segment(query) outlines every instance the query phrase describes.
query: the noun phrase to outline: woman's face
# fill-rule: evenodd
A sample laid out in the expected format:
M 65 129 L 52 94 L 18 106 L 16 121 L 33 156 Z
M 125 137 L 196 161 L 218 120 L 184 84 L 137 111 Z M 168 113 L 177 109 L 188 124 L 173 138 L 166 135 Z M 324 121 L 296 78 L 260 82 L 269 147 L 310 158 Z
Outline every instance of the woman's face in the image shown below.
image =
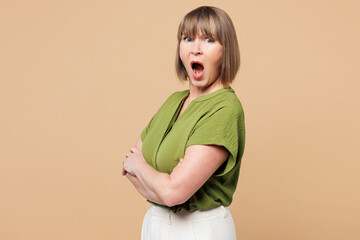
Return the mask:
M 219 42 L 212 39 L 204 35 L 198 34 L 195 38 L 191 38 L 183 35 L 180 45 L 179 52 L 180 58 L 188 74 L 190 83 L 192 85 L 199 88 L 205 88 L 209 86 L 213 83 L 218 80 L 219 74 L 219 67 L 221 63 L 222 55 L 222 46 Z

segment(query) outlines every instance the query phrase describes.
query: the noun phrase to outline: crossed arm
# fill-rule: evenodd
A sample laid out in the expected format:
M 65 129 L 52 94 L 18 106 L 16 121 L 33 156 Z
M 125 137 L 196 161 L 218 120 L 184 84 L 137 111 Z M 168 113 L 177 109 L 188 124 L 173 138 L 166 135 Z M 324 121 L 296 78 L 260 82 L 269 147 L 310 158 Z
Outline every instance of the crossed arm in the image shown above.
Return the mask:
M 156 170 L 146 162 L 141 151 L 143 145 L 140 137 L 135 146 L 130 148 L 123 163 L 123 175 L 125 175 L 143 197 L 153 202 L 171 207 L 186 202 L 210 177 L 226 160 L 230 154 L 224 147 L 215 145 L 192 145 L 187 147 L 185 153 L 184 157 L 174 169 L 171 174 L 161 173 Z

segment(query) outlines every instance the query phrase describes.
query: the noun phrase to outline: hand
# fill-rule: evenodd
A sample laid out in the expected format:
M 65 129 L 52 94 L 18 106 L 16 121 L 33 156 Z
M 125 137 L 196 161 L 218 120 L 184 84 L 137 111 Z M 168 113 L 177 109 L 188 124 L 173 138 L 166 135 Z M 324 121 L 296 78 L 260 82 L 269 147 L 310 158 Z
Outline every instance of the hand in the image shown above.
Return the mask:
M 146 164 L 146 161 L 141 151 L 135 146 L 133 147 L 131 147 L 129 152 L 126 154 L 126 158 L 123 161 L 123 166 L 122 175 L 130 174 L 134 176 L 136 176 L 135 172 L 138 167 L 142 164 Z

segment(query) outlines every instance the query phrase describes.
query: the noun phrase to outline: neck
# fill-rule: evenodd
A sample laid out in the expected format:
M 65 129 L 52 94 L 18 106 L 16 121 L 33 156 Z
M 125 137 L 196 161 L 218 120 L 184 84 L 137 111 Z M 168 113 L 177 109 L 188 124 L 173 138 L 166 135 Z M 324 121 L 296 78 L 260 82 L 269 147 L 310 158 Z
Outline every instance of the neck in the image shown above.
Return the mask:
M 220 89 L 224 88 L 224 86 L 220 81 L 216 81 L 210 85 L 206 87 L 202 88 L 203 87 L 197 87 L 191 84 L 189 80 L 189 95 L 187 98 L 188 103 L 189 103 L 196 98 L 200 96 L 206 95 L 210 93 L 214 92 Z

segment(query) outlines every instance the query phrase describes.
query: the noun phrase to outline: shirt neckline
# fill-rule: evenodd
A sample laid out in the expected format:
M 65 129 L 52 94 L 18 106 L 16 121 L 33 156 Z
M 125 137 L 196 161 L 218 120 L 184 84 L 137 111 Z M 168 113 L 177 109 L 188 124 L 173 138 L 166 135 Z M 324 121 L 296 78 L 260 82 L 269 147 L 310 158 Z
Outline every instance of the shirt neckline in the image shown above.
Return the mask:
M 198 102 L 207 100 L 224 92 L 234 92 L 234 90 L 230 87 L 226 88 L 222 88 L 208 94 L 200 96 L 192 100 L 192 102 Z M 186 93 L 183 99 L 189 96 L 190 90 L 188 89 L 184 91 Z
M 234 92 L 234 90 L 230 87 L 226 88 L 222 88 L 208 94 L 200 96 L 192 100 L 181 115 L 178 117 L 177 117 L 186 99 L 189 95 L 189 89 L 183 91 L 184 95 L 181 98 L 180 102 L 178 103 L 178 107 L 173 116 L 173 124 L 174 124 L 180 120 L 185 113 L 187 113 L 189 107 L 192 106 L 193 103 L 204 101 L 214 97 L 224 92 Z

